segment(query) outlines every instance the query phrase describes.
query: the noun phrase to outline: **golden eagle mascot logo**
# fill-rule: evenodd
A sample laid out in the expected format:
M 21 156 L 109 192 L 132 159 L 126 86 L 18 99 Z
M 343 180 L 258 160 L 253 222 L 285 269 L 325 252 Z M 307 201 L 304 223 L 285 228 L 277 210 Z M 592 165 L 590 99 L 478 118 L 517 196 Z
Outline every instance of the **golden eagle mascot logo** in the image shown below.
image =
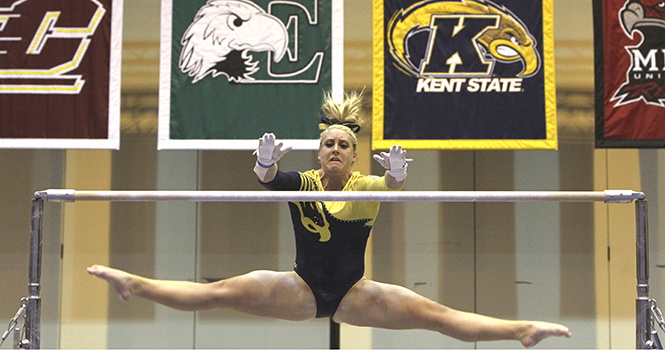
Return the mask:
M 418 2 L 407 8 L 397 11 L 390 19 L 386 37 L 391 55 L 400 69 L 407 74 L 419 77 L 491 76 L 496 62 L 507 63 L 522 63 L 522 69 L 514 75 L 521 78 L 531 77 L 536 74 L 541 66 L 541 60 L 536 47 L 536 41 L 522 22 L 509 10 L 488 0 L 427 0 Z
M 214 77 L 222 74 L 227 76 L 228 82 L 244 82 L 253 80 L 251 75 L 258 70 L 258 61 L 252 61 L 252 57 L 248 52 L 259 52 L 270 51 L 274 53 L 273 59 L 276 63 L 281 60 L 285 53 L 288 45 L 288 35 L 284 24 L 277 18 L 250 1 L 242 0 L 209 0 L 198 12 L 181 39 L 182 49 L 179 61 L 179 69 L 193 78 L 193 84 L 210 74 Z

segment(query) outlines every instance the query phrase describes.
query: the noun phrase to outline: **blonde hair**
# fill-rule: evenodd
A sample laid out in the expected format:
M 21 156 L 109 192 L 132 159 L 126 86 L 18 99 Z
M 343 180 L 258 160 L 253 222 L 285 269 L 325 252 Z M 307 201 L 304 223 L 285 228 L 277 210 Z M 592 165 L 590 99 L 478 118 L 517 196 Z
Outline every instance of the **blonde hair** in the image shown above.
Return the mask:
M 320 142 L 322 142 L 325 135 L 328 131 L 337 129 L 345 131 L 350 137 L 352 141 L 354 149 L 355 150 L 358 143 L 355 133 L 358 132 L 363 121 L 361 113 L 363 91 L 359 92 L 353 91 L 349 93 L 344 92 L 344 100 L 340 103 L 334 100 L 331 92 L 327 92 L 324 96 L 324 100 L 321 109 L 324 115 L 322 122 L 318 127 L 323 130 L 320 135 Z

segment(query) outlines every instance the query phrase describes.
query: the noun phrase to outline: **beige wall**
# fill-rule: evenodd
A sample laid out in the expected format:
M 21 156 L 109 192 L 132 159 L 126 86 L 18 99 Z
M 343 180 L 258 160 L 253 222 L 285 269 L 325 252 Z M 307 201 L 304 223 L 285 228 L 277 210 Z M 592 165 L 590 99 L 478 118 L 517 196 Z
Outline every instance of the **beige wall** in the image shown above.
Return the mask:
M 87 283 L 90 277 L 85 272 L 86 267 L 96 264 L 108 265 L 109 258 L 110 202 L 94 202 L 84 206 L 65 206 L 63 217 L 63 234 L 61 240 L 63 247 L 63 256 L 61 264 L 61 283 L 60 344 L 60 348 L 79 348 L 81 344 L 102 348 L 106 347 L 109 291 L 107 286 Z M 71 150 L 67 151 L 65 167 L 65 188 L 96 190 L 111 190 L 111 151 L 93 151 Z

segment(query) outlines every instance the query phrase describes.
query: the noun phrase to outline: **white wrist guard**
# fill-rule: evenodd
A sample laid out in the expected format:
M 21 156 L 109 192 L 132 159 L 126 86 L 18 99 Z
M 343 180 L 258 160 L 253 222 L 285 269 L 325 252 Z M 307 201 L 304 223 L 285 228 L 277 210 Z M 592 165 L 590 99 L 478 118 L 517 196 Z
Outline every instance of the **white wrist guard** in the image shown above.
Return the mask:
M 405 162 L 403 167 L 400 168 L 398 167 L 391 169 L 387 170 L 388 174 L 393 177 L 399 182 L 403 181 L 407 176 L 407 170 L 408 164 Z
M 266 175 L 268 171 L 272 165 L 268 167 L 263 166 L 262 164 L 258 162 L 258 159 L 253 170 L 261 182 L 265 182 Z
M 407 161 L 410 161 L 410 159 L 406 159 L 406 151 L 402 149 L 400 145 L 393 145 L 390 149 L 389 153 L 383 152 L 372 157 L 386 169 L 388 175 L 392 176 L 394 178 L 399 182 L 403 181 L 407 177 L 406 171 L 408 166 Z

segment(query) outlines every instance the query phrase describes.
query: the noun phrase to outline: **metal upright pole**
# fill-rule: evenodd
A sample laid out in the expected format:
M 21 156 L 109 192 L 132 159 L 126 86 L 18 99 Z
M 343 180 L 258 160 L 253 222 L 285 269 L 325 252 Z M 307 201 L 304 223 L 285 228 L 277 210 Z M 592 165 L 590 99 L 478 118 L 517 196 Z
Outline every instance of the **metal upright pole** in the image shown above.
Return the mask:
M 40 349 L 40 343 L 41 309 L 40 284 L 41 272 L 42 248 L 43 216 L 44 201 L 38 198 L 32 198 L 32 205 L 31 233 L 30 240 L 30 253 L 29 274 L 28 295 L 25 326 L 27 339 L 29 342 L 27 345 L 29 349 Z
M 636 200 L 636 236 L 637 280 L 636 320 L 636 349 L 648 349 L 651 335 L 650 333 L 649 292 L 649 280 L 648 231 L 648 208 L 646 200 Z
M 330 340 L 329 349 L 340 349 L 340 325 L 334 321 L 333 322 L 332 316 L 329 321 L 330 325 Z

